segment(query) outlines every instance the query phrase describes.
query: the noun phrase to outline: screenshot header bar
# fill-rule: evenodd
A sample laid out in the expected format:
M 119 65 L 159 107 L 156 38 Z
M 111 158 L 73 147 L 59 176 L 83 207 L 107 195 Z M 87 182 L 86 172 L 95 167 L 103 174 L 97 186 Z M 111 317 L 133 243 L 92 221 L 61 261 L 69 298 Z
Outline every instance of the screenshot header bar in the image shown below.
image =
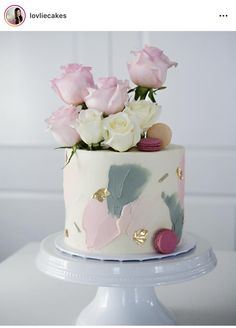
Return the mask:
M 84 1 L 80 0 L 58 1 L 52 0 L 48 1 L 44 0 L 39 1 L 21 0 L 12 1 L 6 0 L 0 0 L 0 31 L 93 31 L 97 30 L 102 31 L 136 31 L 138 30 L 147 31 L 231 31 L 236 30 L 236 16 L 235 12 L 236 6 L 235 0 L 200 0 L 196 1 L 190 0 L 147 0 L 143 1 L 137 0 L 122 0 L 118 1 L 112 0 L 88 0 Z

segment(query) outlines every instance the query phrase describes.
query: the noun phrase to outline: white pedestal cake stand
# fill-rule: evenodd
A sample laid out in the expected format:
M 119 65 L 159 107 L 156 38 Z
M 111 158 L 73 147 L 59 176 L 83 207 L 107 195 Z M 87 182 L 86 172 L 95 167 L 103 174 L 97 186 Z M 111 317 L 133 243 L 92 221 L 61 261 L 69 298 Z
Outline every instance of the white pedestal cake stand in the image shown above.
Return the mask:
M 160 303 L 155 293 L 154 286 L 181 282 L 199 277 L 211 271 L 216 265 L 216 258 L 209 244 L 204 240 L 199 237 L 189 234 L 185 234 L 185 237 L 195 238 L 196 244 L 195 248 L 186 253 L 177 256 L 173 256 L 162 259 L 156 259 L 141 261 L 130 261 L 126 262 L 112 261 L 94 260 L 66 254 L 56 249 L 55 245 L 55 241 L 61 234 L 56 233 L 42 241 L 39 253 L 36 260 L 37 266 L 41 271 L 53 277 L 73 282 L 84 284 L 89 284 L 99 286 L 96 296 L 90 304 L 80 313 L 76 322 L 77 325 L 170 325 L 175 324 L 174 316 Z

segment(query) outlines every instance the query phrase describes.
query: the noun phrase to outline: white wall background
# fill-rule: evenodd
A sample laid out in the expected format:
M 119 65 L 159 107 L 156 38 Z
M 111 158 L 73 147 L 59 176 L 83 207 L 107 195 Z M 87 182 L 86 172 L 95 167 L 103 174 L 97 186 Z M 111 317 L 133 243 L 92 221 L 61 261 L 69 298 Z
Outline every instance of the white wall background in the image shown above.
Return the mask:
M 50 87 L 49 81 L 60 74 L 59 67 L 70 62 L 76 62 L 92 66 L 95 77 L 114 75 L 120 78 L 128 78 L 126 66 L 130 50 L 141 48 L 145 43 L 162 48 L 171 59 L 179 63 L 178 69 L 170 69 L 166 84 L 169 88 L 159 93 L 159 101 L 162 105 L 162 113 L 161 120 L 173 128 L 173 142 L 186 145 L 186 211 L 185 228 L 208 239 L 215 249 L 228 250 L 236 250 L 236 82 L 236 32 L 230 32 L 85 32 L 0 32 L 1 49 L 0 54 L 0 176 L 0 261 L 28 242 L 41 239 L 51 233 L 63 229 L 64 221 L 64 207 L 62 193 L 62 179 L 63 151 L 53 149 L 56 145 L 51 135 L 46 132 L 44 120 L 62 104 Z

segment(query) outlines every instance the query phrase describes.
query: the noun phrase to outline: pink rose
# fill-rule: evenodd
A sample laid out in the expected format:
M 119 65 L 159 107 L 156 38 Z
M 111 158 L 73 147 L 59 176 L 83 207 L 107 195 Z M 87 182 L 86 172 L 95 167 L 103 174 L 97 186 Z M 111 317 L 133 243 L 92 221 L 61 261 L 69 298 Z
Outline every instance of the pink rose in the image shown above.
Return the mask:
M 78 105 L 83 103 L 85 98 L 88 94 L 87 87 L 94 87 L 94 83 L 92 74 L 90 73 L 91 69 L 90 67 L 86 67 L 78 64 L 68 64 L 70 65 L 60 67 L 65 70 L 63 75 L 59 78 L 57 78 L 51 81 L 52 87 L 60 98 L 66 103 L 69 104 Z
M 68 107 L 70 108 L 61 108 L 59 109 L 50 116 L 46 121 L 47 124 L 53 135 L 58 143 L 63 146 L 72 146 L 78 142 L 80 141 L 80 137 L 78 133 L 73 126 L 74 126 L 75 122 L 79 115 L 79 110 L 73 107 Z
M 132 51 L 135 57 L 133 61 L 128 64 L 128 68 L 131 79 L 136 85 L 149 88 L 158 88 L 162 86 L 166 79 L 167 72 L 168 68 L 173 66 L 177 66 L 177 63 L 171 62 L 167 56 L 158 48 L 145 46 L 145 48 L 141 51 Z
M 128 99 L 128 95 L 127 93 L 129 86 L 127 80 L 123 81 L 118 80 L 114 77 L 110 77 L 106 78 L 100 78 L 97 84 L 97 88 L 88 88 L 89 93 L 87 97 L 85 98 L 85 102 L 88 108 L 96 109 L 101 112 L 104 112 L 108 114 L 111 114 L 119 112 L 123 110 Z

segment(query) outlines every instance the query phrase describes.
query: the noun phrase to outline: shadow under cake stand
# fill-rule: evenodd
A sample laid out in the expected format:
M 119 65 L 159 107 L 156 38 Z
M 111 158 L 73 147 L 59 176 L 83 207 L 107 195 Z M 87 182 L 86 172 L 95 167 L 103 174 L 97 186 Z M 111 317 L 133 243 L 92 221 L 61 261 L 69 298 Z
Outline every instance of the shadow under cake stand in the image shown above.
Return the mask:
M 79 255 L 63 244 L 63 233 L 58 233 L 49 236 L 41 242 L 40 249 L 36 261 L 37 266 L 39 270 L 53 277 L 77 283 L 98 286 L 97 294 L 90 304 L 79 314 L 75 324 L 80 325 L 171 325 L 175 324 L 175 319 L 173 314 L 161 304 L 156 295 L 154 287 L 156 286 L 181 282 L 200 277 L 213 269 L 216 265 L 217 261 L 214 253 L 210 245 L 206 241 L 199 237 L 188 233 L 184 233 L 181 254 L 156 259 L 145 257 L 132 261 L 128 259 L 125 261 L 104 260 L 98 259 L 86 258 L 84 253 Z

